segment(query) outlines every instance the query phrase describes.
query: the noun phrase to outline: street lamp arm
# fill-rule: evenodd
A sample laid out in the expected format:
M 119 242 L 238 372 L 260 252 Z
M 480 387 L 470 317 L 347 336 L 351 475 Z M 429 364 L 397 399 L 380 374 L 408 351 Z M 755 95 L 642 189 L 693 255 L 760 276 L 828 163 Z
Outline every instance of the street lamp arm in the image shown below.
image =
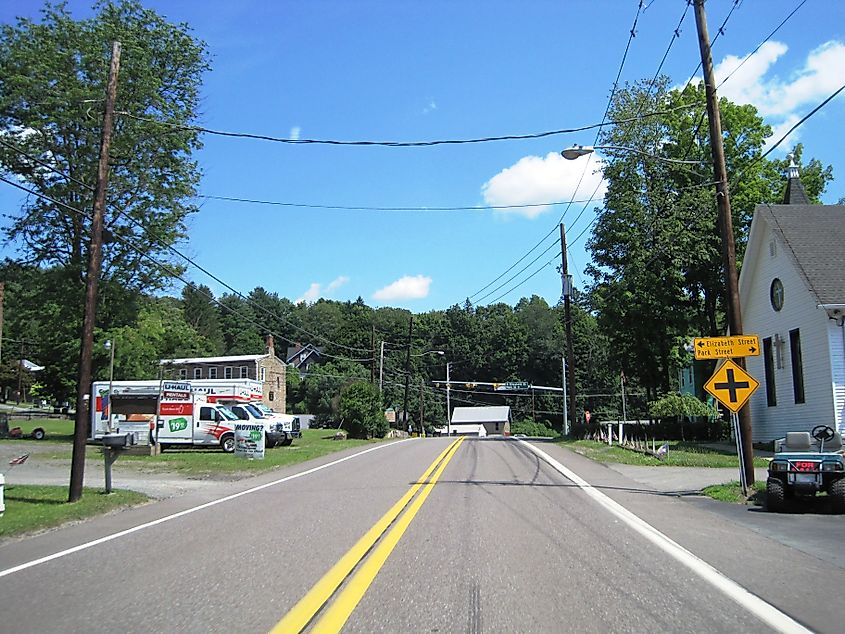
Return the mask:
M 592 153 L 596 150 L 604 149 L 609 150 L 625 151 L 637 154 L 656 160 L 669 163 L 686 164 L 700 165 L 701 161 L 671 159 L 658 156 L 630 147 L 625 146 L 605 145 L 588 146 L 574 145 L 563 150 L 560 154 L 568 160 L 574 160 L 578 158 Z

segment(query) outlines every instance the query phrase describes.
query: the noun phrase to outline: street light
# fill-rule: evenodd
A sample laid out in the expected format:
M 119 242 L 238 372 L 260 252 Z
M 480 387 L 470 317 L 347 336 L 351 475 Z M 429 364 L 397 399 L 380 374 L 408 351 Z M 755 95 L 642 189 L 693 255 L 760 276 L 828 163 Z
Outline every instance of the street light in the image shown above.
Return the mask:
M 680 160 L 661 157 L 633 148 L 625 146 L 603 145 L 590 146 L 574 145 L 560 152 L 561 156 L 568 160 L 573 160 L 592 153 L 596 150 L 602 149 L 623 151 L 635 153 L 650 158 L 670 163 L 686 164 L 701 165 L 700 161 L 690 160 Z
M 112 421 L 112 399 L 113 377 L 115 344 L 111 340 L 107 340 L 104 345 L 105 348 L 110 351 L 109 389 L 108 391 L 107 414 L 107 425 L 108 433 L 112 433 L 111 419 Z

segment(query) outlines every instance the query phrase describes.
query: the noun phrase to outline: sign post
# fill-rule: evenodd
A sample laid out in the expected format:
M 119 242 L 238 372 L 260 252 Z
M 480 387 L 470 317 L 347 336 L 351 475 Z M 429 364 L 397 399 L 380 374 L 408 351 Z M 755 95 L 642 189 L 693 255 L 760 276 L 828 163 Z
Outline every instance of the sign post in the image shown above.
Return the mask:
M 740 464 L 740 478 L 743 494 L 747 497 L 747 480 L 743 465 L 743 448 L 738 413 L 750 397 L 759 386 L 758 382 L 742 368 L 731 360 L 727 358 L 723 365 L 718 368 L 704 386 L 705 390 L 712 395 L 731 412 L 731 420 L 735 437 Z

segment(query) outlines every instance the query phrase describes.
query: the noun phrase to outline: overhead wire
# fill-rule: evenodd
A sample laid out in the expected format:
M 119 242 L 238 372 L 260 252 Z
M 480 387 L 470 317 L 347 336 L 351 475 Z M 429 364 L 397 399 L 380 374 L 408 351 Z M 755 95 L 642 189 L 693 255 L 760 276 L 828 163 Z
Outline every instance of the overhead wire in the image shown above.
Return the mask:
M 322 335 L 313 333 L 295 324 L 289 320 L 271 311 L 264 306 L 238 291 L 206 268 L 196 262 L 171 245 L 165 243 L 159 235 L 148 228 L 139 221 L 127 215 L 126 219 L 156 240 L 162 246 L 172 253 L 183 259 L 191 265 L 230 291 L 240 299 L 248 304 L 258 308 L 266 313 L 271 317 L 286 324 L 295 330 L 324 343 L 330 345 L 353 352 L 371 352 L 367 349 L 348 346 L 333 341 Z M 0 138 L 0 143 L 19 153 L 27 158 L 44 166 L 56 173 L 93 191 L 93 188 L 82 182 L 65 174 L 56 168 L 9 143 Z M 56 201 L 51 200 L 52 203 L 63 204 Z M 44 196 L 45 200 L 50 198 Z
M 357 211 L 477 211 L 518 209 L 533 208 L 567 204 L 567 201 L 551 201 L 547 202 L 505 205 L 441 206 L 372 206 L 338 205 L 284 202 L 213 195 L 201 195 L 197 194 L 196 198 L 274 206 L 310 209 L 342 210 Z M 592 198 L 574 202 L 579 203 L 586 203 L 593 202 Z
M 593 145 L 597 143 L 602 127 L 606 125 L 616 125 L 618 121 L 605 122 L 618 87 L 619 82 L 636 29 L 641 11 L 644 11 L 643 3 L 640 1 L 620 65 L 609 96 L 601 124 L 597 126 L 598 130 Z M 497 278 L 475 293 L 478 294 L 503 277 L 514 268 L 558 229 L 574 201 L 590 163 L 588 159 L 585 165 L 572 196 L 566 208 L 556 224 L 541 240 L 516 262 Z M 680 39 L 681 27 L 686 18 L 690 4 L 688 0 L 676 27 L 672 32 L 669 42 L 650 84 L 653 88 L 673 46 L 676 40 Z M 642 105 L 634 117 L 618 120 L 625 123 L 641 120 Z M 594 200 L 605 179 L 603 175 L 589 198 L 590 201 Z M 586 203 L 570 226 L 574 228 L 583 215 L 587 208 Z M 511 293 L 534 276 L 532 275 L 525 279 L 506 293 Z M 579 235 L 583 235 L 595 222 L 595 218 Z M 567 251 L 576 242 L 572 241 L 567 243 Z M 576 271 L 580 278 L 580 272 L 575 265 Z M 555 241 L 560 244 L 560 239 Z M 670 110 L 676 110 L 677 106 Z
M 170 265 L 160 262 L 145 251 L 141 249 L 128 240 L 118 235 L 113 235 L 114 239 L 120 241 L 169 275 L 203 295 L 210 301 L 220 307 L 236 315 L 245 321 L 257 327 L 290 344 L 295 344 L 296 342 L 282 335 L 263 323 L 257 321 L 246 315 L 241 314 L 240 310 L 234 310 L 210 294 L 203 291 L 193 282 L 184 278 L 181 274 L 172 269 Z M 0 174 L 0 180 L 32 195 L 60 206 L 84 217 L 90 219 L 90 215 L 84 211 L 17 183 Z M 321 357 L 332 358 L 358 362 L 373 362 L 373 357 L 361 358 L 355 358 L 321 352 Z M 365 352 L 373 352 L 362 348 L 357 350 Z
M 148 117 L 136 115 L 127 111 L 116 110 L 114 114 L 176 130 L 183 130 L 231 138 L 239 138 L 289 144 L 377 147 L 428 147 L 444 145 L 458 145 L 520 140 L 538 139 L 587 131 L 615 123 L 627 123 L 627 120 L 588 125 L 534 133 L 491 136 L 462 139 L 450 139 L 419 141 L 390 141 L 286 138 L 263 134 L 216 130 L 205 127 L 171 123 Z M 641 116 L 646 117 L 662 116 L 670 112 L 652 112 Z

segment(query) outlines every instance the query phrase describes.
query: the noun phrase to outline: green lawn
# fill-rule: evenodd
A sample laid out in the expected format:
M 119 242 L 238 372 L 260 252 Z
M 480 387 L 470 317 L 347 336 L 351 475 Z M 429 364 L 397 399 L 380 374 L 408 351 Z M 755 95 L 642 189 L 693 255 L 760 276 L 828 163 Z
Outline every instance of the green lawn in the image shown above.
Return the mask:
M 756 506 L 762 506 L 765 498 L 766 482 L 755 482 L 750 491 L 747 499 L 743 496 L 740 483 L 737 481 L 729 483 L 707 487 L 701 491 L 705 495 L 719 501 L 731 503 L 752 504 Z
M 334 431 L 327 429 L 303 429 L 303 437 L 295 440 L 291 446 L 266 449 L 264 460 L 247 460 L 231 454 L 225 454 L 218 448 L 169 448 L 159 456 L 139 455 L 129 455 L 121 456 L 120 461 L 131 461 L 141 469 L 159 472 L 176 472 L 187 475 L 199 476 L 223 473 L 228 474 L 253 474 L 270 470 L 277 467 L 292 465 L 351 447 L 355 447 L 380 441 L 376 440 L 333 440 Z
M 586 457 L 599 462 L 610 462 L 635 465 L 660 466 L 712 467 L 739 467 L 739 462 L 735 453 L 725 452 L 701 446 L 690 442 L 670 441 L 668 457 L 663 460 L 627 449 L 622 448 L 615 444 L 611 447 L 602 442 L 585 440 L 560 440 L 560 444 Z M 766 467 L 769 462 L 762 458 L 754 458 L 754 467 Z
M 43 486 L 14 484 L 5 486 L 5 513 L 0 519 L 0 538 L 12 536 L 57 526 L 70 521 L 74 521 L 105 513 L 114 509 L 139 504 L 148 499 L 145 495 L 137 492 L 117 490 L 108 495 L 96 489 L 84 489 L 81 500 L 72 504 L 67 502 L 68 486 Z
M 24 437 L 18 440 L 29 442 L 43 442 L 47 441 L 62 442 L 72 442 L 73 438 L 75 424 L 73 420 L 61 419 L 34 419 L 30 420 L 10 418 L 9 423 L 9 428 L 20 427 Z M 42 441 L 35 441 L 31 436 L 32 430 L 38 427 L 45 429 L 46 435 Z

